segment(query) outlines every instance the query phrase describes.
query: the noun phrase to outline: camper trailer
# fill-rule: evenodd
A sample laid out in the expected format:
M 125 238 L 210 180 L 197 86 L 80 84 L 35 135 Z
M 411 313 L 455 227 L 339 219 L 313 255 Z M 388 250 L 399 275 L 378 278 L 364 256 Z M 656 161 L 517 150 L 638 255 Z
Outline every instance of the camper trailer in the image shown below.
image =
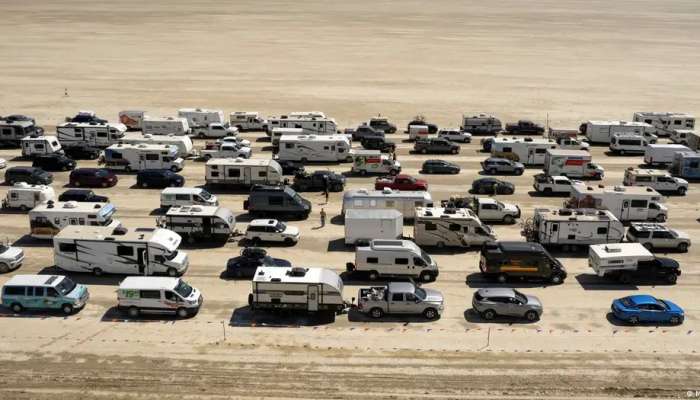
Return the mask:
M 168 145 L 177 147 L 178 153 L 177 151 L 178 156 L 184 158 L 194 153 L 193 147 L 193 143 L 189 136 L 163 135 L 158 135 L 144 134 L 136 132 L 126 134 L 116 142 L 119 144 L 129 144 L 133 145 L 144 144 L 153 144 Z
M 352 161 L 352 157 L 350 153 L 351 144 L 348 138 L 344 135 L 329 135 L 286 135 L 281 137 L 279 141 L 279 149 L 276 156 L 278 160 L 287 161 L 316 162 L 333 162 Z
M 217 110 L 197 108 L 182 108 L 178 110 L 178 117 L 186 119 L 189 126 L 191 128 L 207 127 L 212 124 L 219 124 L 224 125 L 226 122 L 224 118 L 224 114 L 222 110 Z
M 669 170 L 673 175 L 688 179 L 700 179 L 700 152 L 679 152 L 674 155 L 674 158 Z
M 0 146 L 10 146 L 12 147 L 19 146 L 21 139 L 27 136 L 40 136 L 44 133 L 43 129 L 37 126 L 34 120 L 29 118 L 23 119 L 17 119 L 8 117 L 6 118 L 0 118 Z
M 608 210 L 586 209 L 557 209 L 535 208 L 533 218 L 525 223 L 522 233 L 527 241 L 540 243 L 545 246 L 561 246 L 566 250 L 571 250 L 580 245 L 585 246 L 593 244 L 620 242 L 624 236 L 625 229 L 622 223 Z
M 646 147 L 644 154 L 644 160 L 645 164 L 653 166 L 665 166 L 671 164 L 673 161 L 675 153 L 682 152 L 692 151 L 691 149 L 685 146 L 677 144 L 651 144 Z
M 220 185 L 240 186 L 249 187 L 256 184 L 271 185 L 276 185 L 282 182 L 283 177 L 282 168 L 278 162 L 270 159 L 256 159 L 230 158 L 222 159 L 217 157 L 206 162 L 205 178 L 206 184 L 211 186 Z
M 465 247 L 480 246 L 489 241 L 497 240 L 495 234 L 490 227 L 483 223 L 471 209 L 465 208 L 448 208 L 420 207 L 416 208 L 413 235 L 415 243 L 422 246 L 453 247 Z
M 695 120 L 694 116 L 686 113 L 666 112 L 635 112 L 633 115 L 633 121 L 645 123 L 651 126 L 649 132 L 661 137 L 662 136 L 666 137 L 672 135 L 675 129 L 694 129 Z
M 33 158 L 37 156 L 57 153 L 62 155 L 63 150 L 56 136 L 28 136 L 21 139 L 22 156 L 28 158 Z
M 121 225 L 119 221 L 113 218 L 117 208 L 111 203 L 93 202 L 77 202 L 73 201 L 63 202 L 58 202 L 51 201 L 36 205 L 28 214 L 30 226 L 30 233 L 32 237 L 39 239 L 49 239 L 55 236 L 62 229 L 70 225 L 91 226 L 105 226 L 113 228 L 117 227 Z
M 644 169 L 630 167 L 625 170 L 623 185 L 628 186 L 648 186 L 661 193 L 675 193 L 679 195 L 684 195 L 688 189 L 688 181 L 681 178 L 673 177 L 669 172 L 664 170 Z
M 141 110 L 125 110 L 118 113 L 119 122 L 124 125 L 129 131 L 138 130 L 142 129 L 143 120 L 145 117 L 145 111 Z
M 500 120 L 492 115 L 483 113 L 479 113 L 475 115 L 464 114 L 462 118 L 462 123 L 460 127 L 461 130 L 474 134 L 496 134 L 504 130 Z
M 298 128 L 303 129 L 303 133 L 309 135 L 332 135 L 337 134 L 338 130 L 335 120 L 331 118 L 327 118 L 323 113 L 315 113 L 298 113 L 269 118 L 267 126 L 267 135 L 270 136 L 274 128 Z
M 603 178 L 604 174 L 604 169 L 591 161 L 592 157 L 589 152 L 582 150 L 547 149 L 545 154 L 544 171 L 546 176 L 565 176 L 569 178 L 586 178 L 599 180 Z
M 678 263 L 672 259 L 660 257 L 656 257 L 640 243 L 617 243 L 613 244 L 602 244 L 590 246 L 588 264 L 598 276 L 612 278 L 622 283 L 629 284 L 640 281 L 645 282 L 651 281 L 675 284 L 681 271 Z
M 350 209 L 345 212 L 344 222 L 345 236 L 345 244 L 351 245 L 366 244 L 372 239 L 400 239 L 403 234 L 403 215 L 398 210 L 390 209 Z
M 178 156 L 178 150 L 176 146 L 156 144 L 117 144 L 109 147 L 104 151 L 104 163 L 107 168 L 115 170 L 134 171 L 138 171 L 152 169 L 168 169 L 174 172 L 182 170 L 184 166 L 184 160 Z
M 679 144 L 687 147 L 692 151 L 697 151 L 700 147 L 700 135 L 693 130 L 678 129 L 680 130 L 674 130 L 670 137 L 670 141 L 675 144 Z
M 260 116 L 259 112 L 249 111 L 237 111 L 235 112 L 231 112 L 229 116 L 229 124 L 234 127 L 235 127 L 240 131 L 262 131 L 267 130 L 267 120 Z
M 573 197 L 566 203 L 564 207 L 577 208 L 592 208 L 611 211 L 614 216 L 623 222 L 632 221 L 651 221 L 663 222 L 667 219 L 668 209 L 662 203 L 664 199 L 657 191 L 649 187 L 637 186 L 589 186 L 585 185 L 572 185 Z
M 103 226 L 68 226 L 55 236 L 53 241 L 55 266 L 67 271 L 92 273 L 97 276 L 104 274 L 148 275 L 165 274 L 172 277 L 184 274 L 188 267 L 189 261 L 187 253 L 178 250 L 182 238 L 176 233 L 166 229 L 156 228 L 143 228 L 129 229 L 121 227 Z
M 165 216 L 159 217 L 157 223 L 159 227 L 171 230 L 179 234 L 190 243 L 198 241 L 226 241 L 234 231 L 235 227 L 235 218 L 232 211 L 227 208 L 216 206 L 203 206 L 199 205 L 193 206 L 174 206 L 170 207 Z
M 617 121 L 588 121 L 581 125 L 581 134 L 585 135 L 591 143 L 596 143 L 609 144 L 614 133 L 623 133 L 636 134 L 640 136 L 644 136 L 650 143 L 656 143 L 657 137 L 650 133 L 652 126 L 643 122 Z
M 2 208 L 15 209 L 21 209 L 22 211 L 26 211 L 32 209 L 40 204 L 47 203 L 55 200 L 55 194 L 54 190 L 51 186 L 43 185 L 31 185 L 25 182 L 19 182 L 13 185 L 7 192 L 5 197 L 2 202 Z
M 171 134 L 177 136 L 188 135 L 190 132 L 190 127 L 187 120 L 188 119 L 175 117 L 153 117 L 145 116 L 142 122 L 142 134 L 163 135 L 169 135 Z
M 343 291 L 343 281 L 337 273 L 329 269 L 322 268 L 276 267 L 261 266 L 257 268 L 252 281 L 252 292 L 249 296 L 249 304 L 252 310 L 268 309 L 277 310 L 291 310 L 313 312 L 340 313 L 346 308 L 346 304 L 342 297 Z
M 632 133 L 614 133 L 610 141 L 609 149 L 613 152 L 621 155 L 632 154 L 643 154 L 648 145 L 650 144 L 647 139 L 642 136 Z
M 64 148 L 70 153 L 74 153 L 79 152 L 85 154 L 91 154 L 97 156 L 100 150 L 117 143 L 122 139 L 127 129 L 126 125 L 119 123 L 100 123 L 78 122 L 69 122 L 58 125 L 56 128 L 58 139 Z
M 385 188 L 382 190 L 369 190 L 365 189 L 349 190 L 344 193 L 342 208 L 343 213 L 351 209 L 395 209 L 402 213 L 405 220 L 415 218 L 415 207 L 432 207 L 433 203 L 430 193 L 425 191 L 401 191 Z
M 278 147 L 281 136 L 287 136 L 294 135 L 299 136 L 303 135 L 303 129 L 299 128 L 273 128 L 271 135 L 271 142 L 274 147 Z
M 514 161 L 518 161 L 526 165 L 544 165 L 547 149 L 557 149 L 558 145 L 554 140 L 545 138 L 534 138 L 528 137 L 522 138 L 496 137 L 491 146 L 491 154 L 496 157 L 506 158 Z

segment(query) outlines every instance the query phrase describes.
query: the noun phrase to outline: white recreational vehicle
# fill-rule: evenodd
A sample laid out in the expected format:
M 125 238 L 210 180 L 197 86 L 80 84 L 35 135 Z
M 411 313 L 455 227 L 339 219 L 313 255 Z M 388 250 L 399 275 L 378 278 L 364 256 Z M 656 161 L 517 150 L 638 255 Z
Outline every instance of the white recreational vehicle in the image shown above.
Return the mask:
M 207 185 L 251 186 L 256 184 L 273 185 L 279 184 L 283 178 L 282 168 L 278 162 L 269 159 L 215 158 L 206 161 L 205 180 Z
M 382 190 L 369 190 L 365 189 L 349 190 L 344 193 L 343 198 L 342 211 L 344 215 L 348 209 L 395 209 L 402 213 L 405 220 L 415 218 L 415 207 L 433 207 L 433 202 L 430 193 L 426 191 L 405 191 L 393 190 L 389 188 L 385 188 Z
M 256 131 L 267 130 L 267 120 L 260 116 L 259 112 L 249 111 L 237 111 L 235 112 L 231 112 L 229 116 L 229 124 L 241 131 L 249 131 L 254 130 Z
M 559 209 L 535 208 L 533 217 L 524 224 L 522 235 L 529 241 L 536 242 L 546 246 L 562 246 L 567 250 L 574 248 L 579 245 L 587 245 L 605 243 L 620 242 L 624 236 L 625 229 L 622 223 L 608 210 L 586 209 Z
M 648 186 L 659 192 L 671 193 L 675 193 L 679 195 L 684 195 L 688 189 L 688 181 L 681 178 L 673 177 L 668 171 L 664 170 L 644 169 L 630 167 L 625 170 L 623 185 L 628 186 Z
M 30 233 L 32 237 L 39 239 L 49 239 L 53 237 L 62 229 L 70 225 L 93 226 L 105 226 L 113 228 L 117 227 L 121 225 L 119 221 L 113 218 L 116 211 L 115 206 L 111 203 L 85 202 L 77 202 L 73 201 L 63 202 L 58 202 L 50 201 L 46 203 L 39 204 L 29 211 Z
M 27 136 L 36 135 L 38 136 L 43 134 L 43 129 L 36 126 L 34 120 L 28 119 L 14 119 L 9 117 L 4 119 L 0 118 L 0 145 L 19 146 L 21 139 Z
M 59 268 L 68 271 L 92 273 L 97 276 L 107 273 L 114 274 L 143 275 L 166 274 L 173 277 L 184 274 L 188 267 L 189 262 L 187 253 L 178 250 L 182 238 L 176 233 L 162 228 L 143 228 L 129 229 L 121 227 L 101 226 L 68 226 L 55 236 L 53 241 L 55 265 Z
M 417 278 L 424 282 L 433 282 L 439 274 L 438 266 L 432 257 L 411 240 L 370 240 L 369 245 L 357 247 L 355 253 L 355 263 L 347 263 L 346 267 L 349 272 L 367 273 L 369 279 L 373 281 L 383 277 Z
M 69 149 L 77 149 L 89 152 L 94 152 L 107 147 L 118 142 L 124 135 L 127 129 L 126 125 L 119 123 L 81 123 L 69 122 L 58 125 L 56 129 L 58 139 L 64 148 Z
M 670 141 L 675 144 L 678 144 L 686 146 L 690 148 L 690 151 L 697 151 L 700 147 L 700 135 L 693 130 L 682 130 L 674 130 L 670 137 Z
M 178 117 L 186 119 L 190 128 L 208 127 L 211 124 L 225 124 L 224 114 L 222 110 L 218 110 L 197 108 L 182 108 L 178 110 Z
M 117 141 L 117 143 L 134 145 L 143 144 L 152 144 L 169 145 L 177 147 L 178 152 L 178 156 L 184 158 L 193 153 L 193 143 L 189 136 L 163 135 L 142 134 L 142 133 L 135 132 L 125 134 L 122 138 Z
M 31 158 L 42 155 L 58 153 L 62 155 L 63 151 L 61 145 L 56 136 L 28 136 L 21 139 L 22 156 L 24 157 Z
M 168 169 L 174 172 L 182 170 L 184 166 L 184 160 L 178 156 L 178 150 L 176 146 L 156 144 L 115 144 L 104 150 L 104 162 L 107 168 L 116 170 L 133 171 L 137 171 L 149 169 Z
M 580 150 L 547 149 L 545 157 L 544 170 L 546 176 L 564 176 L 570 178 L 581 178 L 602 179 L 604 175 L 604 169 L 596 164 L 593 163 L 591 154 L 588 151 Z
M 323 268 L 277 267 L 258 267 L 252 280 L 252 292 L 249 296 L 249 304 L 252 310 L 265 309 L 306 311 L 311 312 L 318 312 L 339 313 L 346 308 L 346 304 L 342 297 L 343 291 L 343 281 L 337 273 L 331 270 Z
M 51 186 L 43 185 L 31 185 L 25 182 L 19 182 L 12 185 L 7 192 L 5 197 L 2 202 L 2 208 L 18 208 L 24 211 L 30 210 L 40 204 L 55 200 L 55 194 L 54 190 Z
M 572 199 L 565 203 L 565 207 L 574 208 L 584 208 L 607 209 L 622 222 L 631 221 L 644 221 L 651 220 L 663 223 L 667 218 L 668 210 L 662 203 L 664 199 L 657 191 L 649 187 L 639 186 L 620 186 L 608 187 L 601 185 L 595 187 L 582 184 L 572 186 Z
M 657 137 L 650 132 L 652 128 L 649 124 L 642 122 L 618 121 L 588 121 L 581 125 L 581 133 L 587 137 L 590 142 L 595 143 L 600 143 L 609 144 L 614 133 L 631 133 L 643 136 L 651 143 L 656 143 Z
M 334 119 L 326 117 L 323 113 L 311 112 L 309 113 L 294 113 L 278 117 L 272 117 L 268 119 L 267 128 L 267 135 L 270 136 L 274 128 L 298 128 L 303 129 L 305 134 L 326 135 L 338 134 L 337 124 Z
M 501 122 L 499 119 L 492 115 L 484 113 L 480 113 L 476 114 L 463 114 L 462 119 L 461 130 L 474 134 L 496 134 L 502 131 L 503 127 Z
M 648 165 L 655 165 L 664 166 L 672 164 L 676 153 L 692 151 L 691 149 L 683 145 L 677 144 L 650 144 L 645 148 L 644 155 L 644 162 Z
M 617 153 L 621 155 L 630 154 L 643 154 L 650 143 L 646 137 L 633 133 L 615 133 L 610 140 L 609 148 L 613 153 Z
M 695 120 L 694 116 L 686 113 L 666 112 L 635 112 L 633 115 L 633 121 L 638 122 L 642 122 L 651 125 L 649 132 L 659 136 L 669 136 L 673 134 L 674 130 L 683 129 L 694 129 Z
M 187 120 L 188 119 L 176 117 L 155 117 L 145 116 L 142 122 L 142 130 L 143 134 L 162 135 L 168 135 L 170 134 L 178 136 L 187 135 L 190 133 L 190 127 Z
M 125 110 L 118 113 L 119 122 L 126 126 L 127 130 L 141 130 L 142 128 L 143 119 L 145 118 L 145 111 L 141 110 Z
M 220 241 L 224 241 L 228 239 L 234 231 L 235 227 L 235 218 L 232 211 L 227 208 L 216 206 L 172 206 L 165 215 L 158 218 L 157 223 L 159 227 L 171 230 L 179 234 L 190 243 L 203 240 Z
M 353 160 L 350 151 L 351 146 L 349 139 L 344 135 L 329 135 L 285 135 L 280 138 L 277 159 L 285 161 L 316 162 L 325 161 L 332 162 L 345 161 L 349 162 Z
M 286 136 L 293 135 L 300 136 L 304 134 L 303 129 L 299 128 L 273 128 L 271 135 L 271 142 L 274 147 L 279 147 L 279 141 L 282 136 Z
M 546 153 L 548 149 L 556 149 L 560 146 L 553 139 L 541 138 L 533 138 L 529 137 L 521 138 L 495 137 L 491 146 L 491 153 L 493 156 L 505 158 L 515 161 L 518 161 L 526 165 L 544 165 Z
M 345 244 L 354 245 L 367 243 L 372 239 L 400 239 L 403 235 L 403 217 L 400 211 L 392 209 L 350 209 L 345 212 L 344 222 L 345 238 Z
M 422 246 L 453 247 L 459 247 L 482 246 L 485 242 L 496 240 L 496 236 L 489 226 L 483 223 L 472 210 L 465 208 L 449 208 L 418 207 L 416 211 L 413 234 L 415 243 Z

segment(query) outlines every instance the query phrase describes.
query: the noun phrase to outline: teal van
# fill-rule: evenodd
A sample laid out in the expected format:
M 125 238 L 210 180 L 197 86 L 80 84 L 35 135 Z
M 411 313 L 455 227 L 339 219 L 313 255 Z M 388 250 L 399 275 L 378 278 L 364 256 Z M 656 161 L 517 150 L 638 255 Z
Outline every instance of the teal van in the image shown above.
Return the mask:
M 2 305 L 9 308 L 15 313 L 19 313 L 26 309 L 41 309 L 45 310 L 60 309 L 64 314 L 68 315 L 85 306 L 89 297 L 87 286 L 77 284 L 67 277 L 60 275 L 15 275 L 2 287 Z

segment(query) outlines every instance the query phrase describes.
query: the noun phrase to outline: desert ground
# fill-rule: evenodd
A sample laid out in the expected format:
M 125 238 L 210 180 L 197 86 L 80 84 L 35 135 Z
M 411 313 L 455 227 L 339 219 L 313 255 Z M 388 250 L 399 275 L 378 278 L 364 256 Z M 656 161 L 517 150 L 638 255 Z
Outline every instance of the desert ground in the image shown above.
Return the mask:
M 506 122 L 526 118 L 569 129 L 588 119 L 630 119 L 634 111 L 683 111 L 700 115 L 700 54 L 698 48 L 700 5 L 697 1 L 409 1 L 203 2 L 135 1 L 105 2 L 36 0 L 29 2 L 1 1 L 0 115 L 19 113 L 34 116 L 49 134 L 64 117 L 88 108 L 113 121 L 122 109 L 146 109 L 150 115 L 173 115 L 183 106 L 259 111 L 270 116 L 290 111 L 321 110 L 336 118 L 341 128 L 351 127 L 381 112 L 402 128 L 419 113 L 443 127 L 458 126 L 463 113 L 492 112 Z M 117 278 L 70 274 L 76 281 L 88 284 L 92 298 L 86 308 L 69 318 L 54 314 L 0 312 L 0 398 L 9 399 L 122 398 L 126 399 L 275 398 L 602 398 L 611 397 L 700 398 L 700 312 L 697 244 L 684 254 L 667 254 L 682 263 L 683 273 L 676 286 L 616 285 L 595 278 L 584 254 L 555 253 L 570 273 L 563 285 L 516 284 L 521 290 L 541 297 L 546 311 L 536 324 L 504 320 L 486 323 L 469 310 L 473 291 L 490 283 L 478 277 L 478 251 L 432 251 L 442 273 L 431 286 L 444 292 L 447 307 L 439 321 L 392 319 L 375 323 L 352 314 L 338 316 L 334 323 L 316 324 L 303 316 L 281 325 L 245 313 L 250 283 L 225 278 L 225 260 L 238 254 L 243 245 L 234 238 L 222 247 L 184 247 L 192 262 L 184 278 L 204 293 L 205 304 L 193 319 L 151 318 L 128 320 L 115 311 Z M 301 266 L 327 267 L 341 272 L 355 254 L 342 244 L 341 194 L 332 194 L 328 204 L 319 193 L 303 193 L 314 205 L 308 220 L 289 222 L 302 228 L 302 239 L 295 247 L 268 246 L 271 254 Z M 628 326 L 608 317 L 611 300 L 633 293 L 648 293 L 677 302 L 686 309 L 686 321 L 682 326 Z M 135 189 L 135 175 L 121 174 L 118 186 L 96 192 L 108 195 L 118 208 L 117 218 L 127 227 L 151 227 L 159 211 L 159 189 Z M 0 285 L 16 273 L 54 273 L 51 242 L 31 240 L 26 213 L 0 213 L 0 237 L 23 247 L 28 258 L 19 270 L 0 276 Z M 477 137 L 456 156 L 444 156 L 463 167 L 458 176 L 426 175 L 434 200 L 466 193 L 484 157 Z M 670 227 L 700 235 L 700 187 L 694 182 L 685 197 L 668 197 Z M 497 197 L 520 206 L 526 219 L 535 207 L 560 207 L 563 199 L 534 196 L 530 193 L 535 167 L 519 177 L 505 177 L 517 186 L 515 195 Z M 604 184 L 620 184 L 626 167 L 642 163 L 641 157 L 609 156 L 605 147 L 592 147 L 593 159 L 607 170 Z M 422 161 L 436 156 L 414 155 L 402 132 L 389 138 L 400 143 L 397 155 L 405 173 L 418 176 Z M 241 206 L 246 194 L 217 192 L 223 205 L 238 213 L 242 230 L 248 218 Z M 204 164 L 189 159 L 183 173 L 189 186 L 204 185 Z M 262 132 L 243 134 L 252 141 L 255 158 L 272 155 Z M 494 225 L 498 238 L 520 240 L 520 225 Z M 10 166 L 29 165 L 14 148 L 0 150 Z M 374 179 L 351 176 L 345 189 L 371 187 Z M 345 296 L 349 301 L 366 282 L 346 282 Z M 68 173 L 55 173 L 54 187 L 59 194 L 67 183 Z M 306 166 L 347 173 L 349 164 Z M 327 211 L 331 222 L 319 229 L 319 209 Z M 79 166 L 95 166 L 94 161 L 80 161 Z

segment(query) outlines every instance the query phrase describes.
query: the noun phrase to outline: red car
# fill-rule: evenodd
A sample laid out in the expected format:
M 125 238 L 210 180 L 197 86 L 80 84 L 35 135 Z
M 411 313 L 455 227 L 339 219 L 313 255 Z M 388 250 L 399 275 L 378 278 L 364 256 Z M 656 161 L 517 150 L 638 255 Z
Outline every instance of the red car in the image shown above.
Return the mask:
M 115 186 L 118 181 L 118 176 L 109 170 L 98 168 L 79 168 L 72 171 L 69 178 L 69 185 L 73 187 L 103 187 L 103 188 Z
M 381 190 L 385 188 L 389 188 L 395 190 L 424 191 L 428 191 L 428 182 L 422 179 L 417 179 L 409 175 L 401 175 L 380 177 L 375 180 L 375 190 Z

